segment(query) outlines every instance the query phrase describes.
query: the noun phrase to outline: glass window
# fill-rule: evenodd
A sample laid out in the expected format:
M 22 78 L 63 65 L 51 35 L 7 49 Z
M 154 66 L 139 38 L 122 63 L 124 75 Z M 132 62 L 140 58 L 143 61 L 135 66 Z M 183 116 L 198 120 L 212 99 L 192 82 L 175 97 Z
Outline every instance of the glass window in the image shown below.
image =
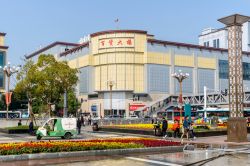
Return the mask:
M 228 69 L 229 71 L 228 66 L 228 61 L 224 60 L 219 60 L 219 78 L 224 79 L 228 79 L 228 71 L 229 73 Z
M 228 79 L 228 61 L 224 60 L 219 60 L 219 77 L 222 79 Z M 250 63 L 243 62 L 242 66 L 243 68 L 243 80 L 250 80 Z
M 204 85 L 205 86 L 211 89 L 212 89 L 216 88 L 214 87 L 215 83 L 215 76 L 214 78 L 215 73 L 214 70 L 206 69 L 198 69 L 198 91 L 199 93 L 203 93 L 204 89 Z
M 219 41 L 219 39 L 217 39 L 217 48 L 220 48 Z
M 0 87 L 3 87 L 4 85 L 4 76 L 3 71 L 0 71 Z M 4 53 L 2 52 L 0 52 L 0 66 L 4 66 Z
M 243 80 L 250 80 L 250 63 L 243 62 Z
M 209 41 L 207 41 L 207 47 L 209 47 Z
M 217 48 L 216 47 L 216 40 L 213 40 L 213 47 Z

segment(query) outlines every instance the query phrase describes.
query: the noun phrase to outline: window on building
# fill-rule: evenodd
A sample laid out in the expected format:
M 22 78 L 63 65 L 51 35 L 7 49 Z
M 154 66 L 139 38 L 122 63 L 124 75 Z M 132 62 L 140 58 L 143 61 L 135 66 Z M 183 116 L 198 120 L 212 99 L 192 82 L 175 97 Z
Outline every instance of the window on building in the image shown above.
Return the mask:
M 220 48 L 219 39 L 217 39 L 217 48 Z
M 216 40 L 213 40 L 213 47 L 217 48 L 216 47 Z
M 229 67 L 228 65 L 228 61 L 224 60 L 219 60 L 219 78 L 224 79 L 228 79 L 228 74 L 229 76 L 228 71 L 229 73 L 228 69 Z M 250 63 L 243 62 L 242 64 L 243 68 L 243 80 L 250 80 Z
M 0 87 L 3 87 L 4 85 L 4 75 L 3 71 L 0 71 Z M 0 52 L 0 66 L 4 66 L 4 53 L 2 52 Z
M 206 48 L 206 42 L 205 42 L 203 44 Z
M 222 79 L 228 79 L 228 71 L 229 73 L 228 69 L 229 71 L 228 66 L 228 61 L 226 60 L 219 60 L 219 78 Z
M 243 62 L 243 80 L 250 80 L 250 63 Z
M 207 41 L 207 47 L 209 47 L 209 41 Z

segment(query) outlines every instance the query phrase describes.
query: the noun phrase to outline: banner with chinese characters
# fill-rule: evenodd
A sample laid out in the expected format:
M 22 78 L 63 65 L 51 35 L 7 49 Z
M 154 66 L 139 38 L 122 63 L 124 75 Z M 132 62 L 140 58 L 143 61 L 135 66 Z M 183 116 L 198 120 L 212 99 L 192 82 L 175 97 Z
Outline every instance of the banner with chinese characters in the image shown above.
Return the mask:
M 115 48 L 120 47 L 120 48 L 124 47 L 127 48 L 125 47 L 133 48 L 134 46 L 134 38 L 108 38 L 104 39 L 99 39 L 99 49 L 112 48 L 117 47 Z

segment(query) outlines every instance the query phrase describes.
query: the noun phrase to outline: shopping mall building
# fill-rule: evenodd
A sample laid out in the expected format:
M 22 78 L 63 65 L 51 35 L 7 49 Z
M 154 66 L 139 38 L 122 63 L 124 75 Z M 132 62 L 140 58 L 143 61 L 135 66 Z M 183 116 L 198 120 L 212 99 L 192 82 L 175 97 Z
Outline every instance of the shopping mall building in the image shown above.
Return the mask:
M 205 86 L 212 90 L 217 91 L 228 89 L 228 49 L 208 47 L 197 45 L 159 40 L 152 35 L 147 33 L 147 31 L 137 30 L 111 30 L 109 31 L 104 31 L 91 34 L 89 40 L 81 44 L 68 43 L 62 42 L 56 42 L 27 56 L 28 59 L 36 60 L 40 54 L 48 53 L 53 54 L 59 60 L 66 60 L 71 67 L 79 69 L 79 82 L 76 89 L 77 93 L 82 104 L 80 109 L 84 113 L 91 113 L 92 115 L 103 116 L 111 114 L 118 114 L 128 116 L 138 110 L 143 108 L 146 115 L 149 112 L 153 104 L 170 96 L 179 94 L 179 83 L 170 75 L 180 70 L 184 73 L 189 73 L 189 77 L 183 81 L 183 95 L 194 95 L 203 93 L 203 87 Z M 245 88 L 250 87 L 250 52 L 243 52 L 243 67 L 244 73 L 243 75 Z M 110 81 L 113 81 L 112 94 L 112 105 L 110 102 Z M 109 110 L 112 106 L 112 111 Z
M 2 66 L 3 67 L 6 63 L 6 58 L 5 58 L 7 55 L 8 46 L 5 46 L 4 40 L 5 38 L 6 33 L 4 33 L 0 32 L 0 66 Z M 0 92 L 5 92 L 5 81 L 4 77 L 3 70 L 0 70 Z

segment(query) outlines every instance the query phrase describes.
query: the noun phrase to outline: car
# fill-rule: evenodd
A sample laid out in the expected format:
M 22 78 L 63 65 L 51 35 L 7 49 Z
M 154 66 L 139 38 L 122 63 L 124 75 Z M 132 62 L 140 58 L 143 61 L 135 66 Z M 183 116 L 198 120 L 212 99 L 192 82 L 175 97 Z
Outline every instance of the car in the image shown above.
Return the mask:
M 100 120 L 101 118 L 97 116 L 95 116 L 91 118 L 93 121 Z
M 110 116 L 105 116 L 104 119 L 119 119 L 124 117 L 120 115 L 108 115 Z
M 27 112 L 23 113 L 22 112 L 21 118 L 29 118 L 29 113 Z
M 128 119 L 136 119 L 140 118 L 136 115 L 130 115 L 130 116 L 126 118 Z

